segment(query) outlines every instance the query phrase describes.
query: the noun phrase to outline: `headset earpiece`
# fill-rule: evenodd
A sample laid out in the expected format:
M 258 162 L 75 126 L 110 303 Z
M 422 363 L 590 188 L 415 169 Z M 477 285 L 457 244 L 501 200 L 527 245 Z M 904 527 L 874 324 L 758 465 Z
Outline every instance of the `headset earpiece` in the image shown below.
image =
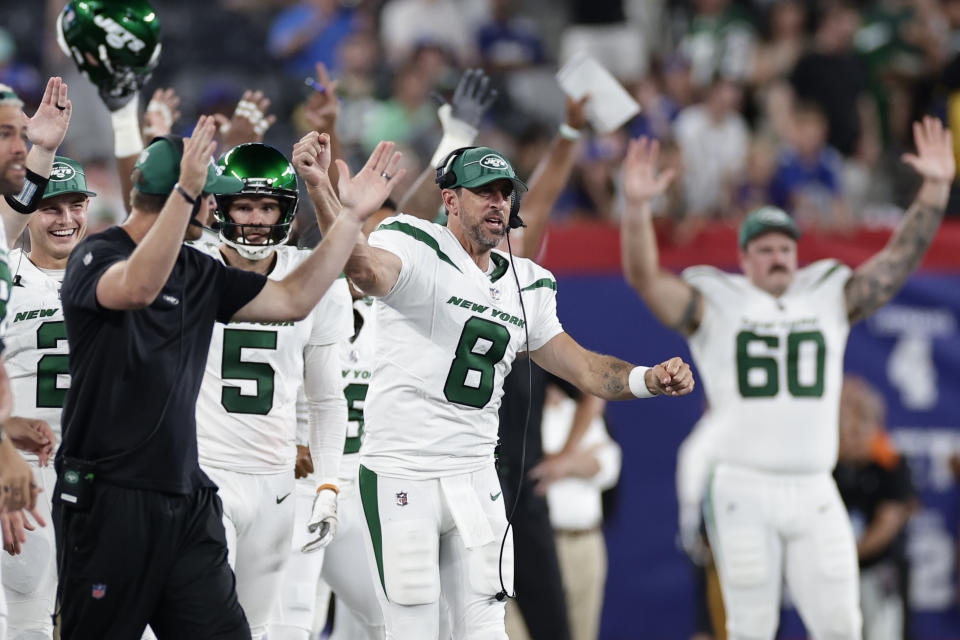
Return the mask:
M 458 178 L 455 171 L 450 170 L 456 157 L 467 151 L 477 147 L 469 146 L 458 148 L 450 152 L 440 164 L 436 168 L 436 172 L 435 183 L 442 189 L 453 188 L 456 183 Z

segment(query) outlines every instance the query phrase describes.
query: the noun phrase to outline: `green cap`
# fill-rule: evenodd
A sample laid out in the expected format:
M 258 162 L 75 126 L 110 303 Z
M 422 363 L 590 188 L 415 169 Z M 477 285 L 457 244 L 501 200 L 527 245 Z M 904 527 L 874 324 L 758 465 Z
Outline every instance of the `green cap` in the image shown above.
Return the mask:
M 792 217 L 781 209 L 773 206 L 764 206 L 749 213 L 739 227 L 739 247 L 744 250 L 749 241 L 762 234 L 772 231 L 782 232 L 796 240 L 801 236 L 801 232 Z
M 142 193 L 164 195 L 169 194 L 179 178 L 182 147 L 169 138 L 156 138 L 140 155 L 134 168 L 140 169 L 141 177 L 134 187 Z M 211 159 L 203 192 L 214 194 L 231 194 L 239 192 L 243 187 L 243 181 L 233 176 L 220 175 Z
M 98 195 L 87 188 L 84 169 L 77 161 L 63 156 L 56 156 L 51 170 L 48 183 L 42 197 L 44 199 L 70 193 L 80 193 L 90 196 Z
M 514 184 L 514 188 L 520 192 L 525 192 L 527 188 L 526 184 L 517 177 L 509 161 L 496 151 L 488 147 L 477 147 L 466 151 L 456 156 L 448 169 L 456 175 L 456 182 L 452 184 L 450 188 L 461 187 L 471 188 L 481 186 L 499 179 L 510 179 Z

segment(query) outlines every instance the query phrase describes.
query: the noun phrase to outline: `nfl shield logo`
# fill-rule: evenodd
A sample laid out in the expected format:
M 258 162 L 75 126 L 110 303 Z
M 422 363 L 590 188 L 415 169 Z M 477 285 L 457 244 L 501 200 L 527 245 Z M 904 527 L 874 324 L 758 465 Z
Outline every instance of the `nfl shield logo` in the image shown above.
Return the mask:
M 494 286 L 490 286 L 490 293 L 492 298 L 496 301 L 500 301 L 501 297 L 501 292 L 499 288 Z
M 104 584 L 95 584 L 92 586 L 92 590 L 91 594 L 93 598 L 98 600 L 104 598 L 106 592 L 107 586 Z
M 396 495 L 396 504 L 402 507 L 408 505 L 407 492 L 397 492 Z

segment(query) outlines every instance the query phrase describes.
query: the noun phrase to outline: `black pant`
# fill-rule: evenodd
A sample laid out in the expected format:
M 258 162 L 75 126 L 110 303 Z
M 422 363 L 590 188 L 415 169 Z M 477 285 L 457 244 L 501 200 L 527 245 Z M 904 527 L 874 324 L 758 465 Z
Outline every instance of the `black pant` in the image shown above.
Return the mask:
M 53 510 L 60 584 L 62 639 L 138 640 L 148 622 L 159 638 L 240 640 L 251 638 L 248 624 L 236 595 L 234 575 L 227 562 L 227 548 L 222 519 L 222 506 L 214 488 L 202 489 L 186 496 L 123 488 L 98 482 L 95 486 L 90 508 L 81 512 L 57 503 Z
M 522 493 L 512 523 L 515 561 L 515 586 L 517 602 L 532 640 L 570 640 L 568 616 L 553 531 L 545 498 L 534 493 L 533 483 L 525 479 Z M 505 507 L 509 510 L 516 498 L 513 494 L 517 489 L 516 477 L 509 473 L 501 474 L 501 485 L 506 496 Z

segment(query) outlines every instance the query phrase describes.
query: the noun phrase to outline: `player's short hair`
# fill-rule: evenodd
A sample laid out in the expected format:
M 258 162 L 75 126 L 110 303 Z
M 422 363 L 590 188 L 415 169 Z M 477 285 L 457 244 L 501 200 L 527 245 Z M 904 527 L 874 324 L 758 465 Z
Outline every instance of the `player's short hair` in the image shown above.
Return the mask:
M 135 187 L 131 190 L 130 199 L 131 208 L 136 209 L 145 213 L 156 214 L 160 212 L 168 197 L 168 194 L 151 194 L 142 192 Z M 135 186 L 144 180 L 139 168 L 135 168 L 131 175 L 132 182 Z

